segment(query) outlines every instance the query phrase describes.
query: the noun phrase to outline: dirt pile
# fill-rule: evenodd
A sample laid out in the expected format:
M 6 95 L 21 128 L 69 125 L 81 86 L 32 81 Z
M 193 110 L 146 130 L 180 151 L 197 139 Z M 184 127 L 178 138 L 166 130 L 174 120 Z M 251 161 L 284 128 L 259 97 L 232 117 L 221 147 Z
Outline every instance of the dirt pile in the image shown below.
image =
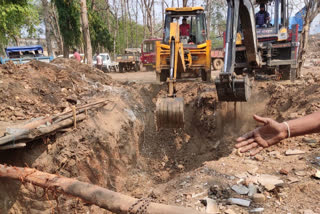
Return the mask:
M 309 39 L 309 45 L 308 50 L 306 54 L 306 61 L 308 61 L 310 60 L 311 65 L 316 66 L 320 66 L 320 34 L 315 34 L 317 35 L 312 35 Z
M 55 59 L 51 64 L 38 61 L 32 61 L 29 63 L 21 65 L 14 65 L 12 62 L 4 65 L 0 65 L 0 95 L 1 93 L 0 101 L 2 104 L 0 107 L 0 121 L 11 121 L 28 119 L 35 117 L 62 112 L 72 105 L 84 103 L 88 97 L 97 96 L 102 92 L 107 90 L 110 85 L 114 85 L 111 78 L 98 70 L 73 60 L 63 59 Z
M 269 83 L 266 89 L 270 96 L 270 100 L 267 105 L 267 115 L 272 116 L 276 119 L 282 121 L 280 120 L 294 119 L 314 112 L 320 110 L 320 76 L 315 73 L 308 73 L 302 80 L 295 83 L 282 84 L 274 82 L 275 83 Z
M 141 120 L 144 109 L 141 97 L 137 91 L 130 91 L 130 87 L 126 85 L 120 85 L 113 81 L 108 75 L 72 60 L 58 59 L 49 64 L 36 61 L 23 65 L 6 64 L 0 67 L 1 82 L 0 87 L 0 95 L 2 104 L 0 108 L 0 130 L 4 131 L 8 123 L 65 111 L 72 105 L 88 103 L 102 98 L 110 100 L 109 104 L 94 111 L 89 111 L 87 119 L 77 125 L 77 129 L 69 128 L 29 143 L 25 149 L 17 150 L 0 151 L 0 162 L 11 165 L 20 166 L 30 166 L 48 172 L 74 178 L 118 191 L 125 191 L 126 180 L 130 171 L 137 166 L 139 159 L 139 144 L 143 127 Z M 52 193 L 13 181 L 0 179 L 0 213 L 52 213 L 52 209 L 58 212 L 67 213 L 77 210 L 83 212 L 105 213 L 101 209 L 83 203 L 76 199 L 60 195 L 56 196 Z

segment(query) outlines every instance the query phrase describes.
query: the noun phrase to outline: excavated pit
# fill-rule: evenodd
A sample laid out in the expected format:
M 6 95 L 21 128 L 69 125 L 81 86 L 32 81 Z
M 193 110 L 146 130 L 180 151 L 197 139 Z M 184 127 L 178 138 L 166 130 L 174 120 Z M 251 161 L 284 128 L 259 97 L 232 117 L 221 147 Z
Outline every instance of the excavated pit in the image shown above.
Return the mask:
M 94 184 L 119 192 L 139 198 L 153 196 L 157 202 L 192 207 L 200 209 L 199 200 L 195 197 L 199 194 L 204 197 L 208 195 L 208 188 L 218 184 L 222 186 L 232 182 L 236 173 L 253 165 L 252 160 L 246 162 L 235 154 L 234 148 L 235 138 L 257 125 L 252 119 L 252 113 L 272 117 L 279 120 L 290 119 L 295 111 L 301 116 L 319 109 L 319 78 L 309 75 L 297 84 L 257 82 L 249 103 L 218 103 L 214 83 L 203 83 L 197 80 L 189 82 L 182 82 L 177 85 L 178 95 L 185 99 L 185 129 L 156 131 L 154 116 L 156 99 L 166 94 L 166 85 L 154 83 L 128 82 L 120 83 L 112 80 L 109 76 L 72 61 L 60 60 L 53 62 L 50 66 L 35 62 L 22 66 L 9 65 L 0 67 L 0 75 L 3 82 L 0 86 L 3 104 L 0 108 L 0 133 L 2 134 L 10 124 L 47 114 L 56 113 L 69 108 L 76 103 L 86 103 L 99 98 L 110 99 L 109 104 L 96 110 L 90 111 L 87 119 L 79 124 L 76 129 L 69 128 L 27 144 L 27 148 L 4 151 L 0 151 L 0 163 L 15 166 L 28 166 L 46 172 L 73 178 Z M 79 199 L 59 194 L 18 181 L 0 178 L 0 213 L 109 213 L 94 205 L 87 204 Z M 193 204 L 189 204 L 183 200 L 193 200 Z M 269 213 L 274 213 L 272 206 Z
M 74 130 L 70 129 L 32 142 L 24 149 L 9 150 L 0 152 L 0 163 L 16 166 L 28 166 L 47 172 L 77 179 L 137 197 L 145 197 L 157 190 L 157 185 L 164 184 L 183 173 L 194 170 L 202 166 L 205 162 L 215 160 L 227 156 L 232 152 L 235 138 L 238 133 L 246 130 L 251 125 L 248 119 L 252 108 L 257 109 L 256 104 L 266 99 L 258 96 L 250 104 L 237 104 L 236 109 L 233 103 L 220 105 L 217 100 L 215 89 L 213 83 L 202 83 L 198 81 L 178 83 L 178 96 L 183 96 L 185 101 L 185 129 L 156 131 L 154 117 L 155 105 L 157 97 L 165 96 L 167 86 L 156 84 L 115 83 L 102 86 L 108 89 L 93 96 L 110 98 L 111 104 L 90 113 L 88 119 L 79 124 L 78 128 Z M 107 212 L 95 206 L 87 204 L 75 198 L 55 194 L 33 186 L 6 179 L 0 179 L 0 209 L 5 213 L 50 213 L 54 210 L 56 212 L 86 212 L 103 213 Z

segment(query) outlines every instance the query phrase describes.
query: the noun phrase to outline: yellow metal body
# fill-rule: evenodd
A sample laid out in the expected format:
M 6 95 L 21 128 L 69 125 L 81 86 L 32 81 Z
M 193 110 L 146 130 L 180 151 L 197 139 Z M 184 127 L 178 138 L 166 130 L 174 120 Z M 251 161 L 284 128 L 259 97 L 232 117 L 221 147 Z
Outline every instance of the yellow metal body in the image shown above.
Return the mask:
M 183 73 L 196 73 L 199 75 L 203 70 L 206 72 L 211 72 L 211 41 L 209 40 L 201 44 L 184 45 L 180 40 L 179 26 L 178 22 L 170 22 L 169 42 L 166 44 L 156 40 L 156 67 L 157 77 L 160 76 L 160 81 L 166 81 L 168 85 L 168 92 L 166 96 L 158 99 L 156 106 L 156 123 L 158 128 L 184 128 L 184 102 L 183 98 L 176 97 L 176 80 L 181 77 Z M 186 12 L 191 12 L 199 10 L 205 10 L 201 7 L 185 7 L 183 8 L 167 8 L 166 12 L 173 11 L 176 13 L 186 14 Z M 170 60 L 174 58 L 174 63 L 172 66 L 173 74 L 170 78 Z M 168 72 L 164 79 L 161 76 L 162 72 Z M 169 49 L 174 46 L 174 51 Z
M 183 7 L 181 8 L 166 8 L 166 11 L 182 12 L 189 12 L 199 10 L 204 10 L 204 8 L 202 7 Z
M 201 68 L 208 72 L 211 68 L 211 40 L 207 40 L 206 43 L 200 44 L 193 48 L 185 48 L 182 43 L 176 41 L 176 51 L 179 51 L 179 56 L 181 60 L 181 65 L 175 66 L 175 69 L 177 73 L 199 72 Z M 159 40 L 156 43 L 156 72 L 159 73 L 163 70 L 168 70 L 170 66 L 170 61 L 167 59 L 170 59 L 170 44 L 162 44 Z M 176 63 L 180 62 L 180 60 L 175 60 Z M 178 57 L 178 54 L 175 54 L 175 57 Z M 176 23 L 170 23 L 173 24 L 178 24 Z M 172 25 L 170 25 L 170 30 L 171 28 Z M 184 56 L 186 53 L 187 57 Z M 171 34 L 171 29 L 170 31 Z
M 240 33 L 237 33 L 236 40 L 236 45 L 242 45 L 242 37 Z

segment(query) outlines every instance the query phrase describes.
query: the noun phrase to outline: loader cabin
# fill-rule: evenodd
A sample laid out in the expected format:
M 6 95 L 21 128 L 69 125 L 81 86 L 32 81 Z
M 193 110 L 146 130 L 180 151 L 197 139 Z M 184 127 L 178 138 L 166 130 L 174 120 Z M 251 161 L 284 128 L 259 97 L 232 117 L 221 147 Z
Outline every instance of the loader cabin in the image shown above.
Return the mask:
M 292 35 L 291 36 L 291 31 L 288 30 L 289 25 L 288 4 L 288 0 L 256 0 L 254 7 L 254 12 L 256 16 L 256 29 L 257 37 L 259 42 L 280 41 L 290 40 Z M 268 13 L 269 17 L 265 24 L 262 25 L 258 23 L 258 16 L 262 9 L 262 5 L 264 7 L 264 11 Z M 239 35 L 237 38 L 237 44 L 241 44 L 241 38 Z M 241 27 L 241 22 L 240 25 Z
M 170 30 L 170 22 L 178 22 L 180 26 L 180 40 L 184 45 L 185 48 L 189 47 L 196 46 L 200 44 L 206 43 L 207 38 L 206 19 L 203 7 L 186 7 L 182 8 L 167 8 L 166 13 L 164 29 L 163 36 L 163 44 L 169 44 Z
M 172 38 L 174 40 L 175 48 L 182 48 L 184 51 L 178 51 L 180 58 L 177 58 L 177 63 L 172 65 L 172 67 L 176 72 L 175 78 L 179 79 L 195 77 L 201 76 L 203 81 L 210 81 L 211 77 L 211 40 L 207 40 L 206 20 L 204 10 L 202 7 L 185 7 L 181 8 L 166 8 L 166 16 L 164 26 L 163 37 L 162 42 L 156 41 L 156 71 L 157 79 L 161 82 L 166 81 L 169 76 L 170 64 L 172 58 L 175 53 L 171 53 Z M 183 27 L 182 25 L 188 25 Z

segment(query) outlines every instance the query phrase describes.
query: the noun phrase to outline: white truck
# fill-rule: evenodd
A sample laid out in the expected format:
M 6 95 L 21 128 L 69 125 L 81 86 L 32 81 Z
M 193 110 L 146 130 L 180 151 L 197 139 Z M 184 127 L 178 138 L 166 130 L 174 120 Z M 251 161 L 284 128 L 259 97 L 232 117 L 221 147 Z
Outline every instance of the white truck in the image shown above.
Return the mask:
M 102 70 L 105 72 L 117 72 L 119 70 L 118 67 L 118 63 L 116 62 L 112 62 L 111 58 L 109 54 L 110 53 L 101 53 L 99 54 L 102 58 L 103 63 L 102 67 Z M 95 67 L 97 63 L 96 58 L 96 54 L 93 58 L 93 64 Z

